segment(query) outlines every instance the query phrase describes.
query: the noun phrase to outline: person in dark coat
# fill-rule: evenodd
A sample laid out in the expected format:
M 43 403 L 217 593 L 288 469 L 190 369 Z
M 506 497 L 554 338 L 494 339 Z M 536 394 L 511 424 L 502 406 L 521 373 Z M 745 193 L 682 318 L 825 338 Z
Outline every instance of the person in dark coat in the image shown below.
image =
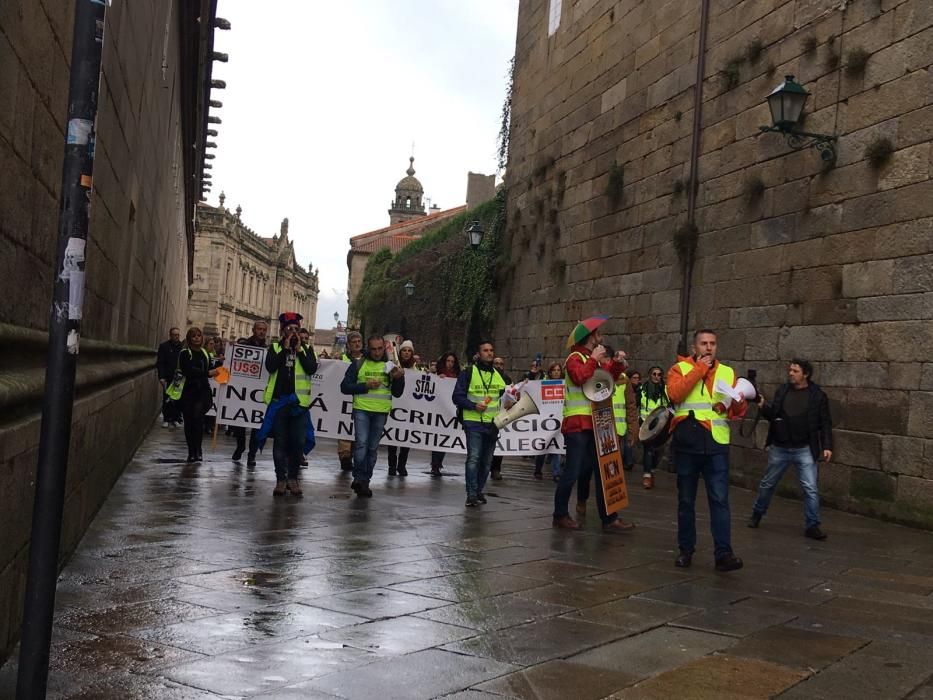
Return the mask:
M 827 396 L 818 385 L 812 382 L 812 365 L 804 359 L 793 359 L 788 366 L 788 381 L 777 390 L 772 401 L 768 403 L 760 394 L 757 400 L 761 415 L 770 422 L 767 440 L 768 462 L 767 470 L 759 485 L 758 494 L 747 526 L 757 528 L 769 505 L 777 484 L 791 464 L 796 465 L 799 484 L 804 496 L 805 536 L 817 540 L 827 538 L 820 527 L 817 461 L 829 462 L 832 457 L 832 424 Z
M 265 348 L 267 343 L 268 324 L 261 320 L 254 323 L 251 336 L 247 338 L 240 338 L 236 344 Z M 247 428 L 239 426 L 233 428 L 233 433 L 236 439 L 236 448 L 232 456 L 232 461 L 239 461 L 247 447 L 246 434 Z M 257 442 L 258 429 L 249 429 L 249 439 L 247 457 L 247 467 L 256 466 Z
M 187 331 L 185 346 L 179 356 L 179 369 L 184 378 L 184 386 L 182 390 L 180 401 L 184 418 L 184 428 L 188 451 L 187 463 L 191 464 L 202 460 L 202 444 L 205 416 L 212 406 L 212 394 L 209 379 L 217 374 L 217 369 L 211 368 L 211 359 L 205 347 L 202 331 L 197 327 L 192 327 Z
M 172 327 L 169 331 L 169 339 L 159 345 L 157 353 L 157 372 L 162 391 L 163 402 L 162 406 L 163 428 L 174 427 L 181 423 L 181 410 L 179 402 L 172 399 L 165 393 L 168 386 L 172 383 L 175 373 L 178 368 L 178 359 L 183 346 L 181 339 L 180 328 Z

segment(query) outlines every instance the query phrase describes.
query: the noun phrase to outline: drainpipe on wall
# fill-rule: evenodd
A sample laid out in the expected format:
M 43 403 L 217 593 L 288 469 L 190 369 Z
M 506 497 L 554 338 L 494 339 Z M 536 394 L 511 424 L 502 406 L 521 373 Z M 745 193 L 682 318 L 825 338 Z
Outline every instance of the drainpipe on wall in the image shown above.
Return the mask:
M 705 58 L 707 43 L 707 34 L 710 0 L 702 0 L 697 61 L 697 68 L 695 88 L 695 100 L 690 161 L 690 176 L 688 182 L 687 227 L 691 229 L 695 226 L 696 203 L 698 184 L 698 167 L 703 95 L 703 84 L 705 69 Z M 681 298 L 681 310 L 680 339 L 678 349 L 679 355 L 686 355 L 688 351 L 687 339 L 692 273 L 695 260 L 695 250 L 690 246 L 683 261 L 683 274 Z

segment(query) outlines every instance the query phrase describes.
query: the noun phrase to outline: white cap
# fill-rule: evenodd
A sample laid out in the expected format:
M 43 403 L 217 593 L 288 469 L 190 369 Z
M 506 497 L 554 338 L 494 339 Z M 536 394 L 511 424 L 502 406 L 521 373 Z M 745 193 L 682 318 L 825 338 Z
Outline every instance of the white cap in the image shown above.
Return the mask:
M 412 341 L 410 340 L 406 340 L 400 344 L 399 349 L 407 348 L 412 350 L 413 351 L 414 351 L 414 347 Z

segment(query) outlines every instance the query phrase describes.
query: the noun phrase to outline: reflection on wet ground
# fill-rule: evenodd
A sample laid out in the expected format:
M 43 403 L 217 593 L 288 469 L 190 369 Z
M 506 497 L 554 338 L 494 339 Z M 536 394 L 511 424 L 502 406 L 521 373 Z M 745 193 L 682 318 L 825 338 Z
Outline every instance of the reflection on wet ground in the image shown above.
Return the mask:
M 182 433 L 156 427 L 122 476 L 59 581 L 49 697 L 189 699 L 230 698 L 575 698 L 687 698 L 768 697 L 933 698 L 933 535 L 832 511 L 824 513 L 827 542 L 803 539 L 801 503 L 779 500 L 758 531 L 743 527 L 752 494 L 733 490 L 734 545 L 747 567 L 730 575 L 713 572 L 704 506 L 700 505 L 700 548 L 689 570 L 674 569 L 676 503 L 672 476 L 660 472 L 655 490 L 645 493 L 635 484 L 628 516 L 639 524 L 631 534 L 603 535 L 593 511 L 581 533 L 551 529 L 553 483 L 533 481 L 529 460 L 505 462 L 505 481 L 490 483 L 489 505 L 465 510 L 461 458 L 451 457 L 451 474 L 436 480 L 427 473 L 428 453 L 412 452 L 407 479 L 386 476 L 383 454 L 370 500 L 349 499 L 348 479 L 340 473 L 333 443 L 322 440 L 305 470 L 305 499 L 272 499 L 274 478 L 269 450 L 254 469 L 228 460 L 234 444 L 223 437 L 201 466 L 185 466 Z M 16 671 L 12 660 L 0 672 L 0 697 L 12 696 Z

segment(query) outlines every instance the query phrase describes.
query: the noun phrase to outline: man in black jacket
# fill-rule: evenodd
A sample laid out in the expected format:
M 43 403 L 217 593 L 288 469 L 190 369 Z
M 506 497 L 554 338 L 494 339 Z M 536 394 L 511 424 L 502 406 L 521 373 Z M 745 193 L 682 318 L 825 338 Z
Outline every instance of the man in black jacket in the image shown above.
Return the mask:
M 171 400 L 165 393 L 167 386 L 171 384 L 178 366 L 178 361 L 182 346 L 180 338 L 180 328 L 172 327 L 169 331 L 169 339 L 159 345 L 157 355 L 157 372 L 162 391 L 163 406 L 162 404 L 163 428 L 173 427 L 181 422 L 181 410 L 179 402 Z
M 768 450 L 768 468 L 759 486 L 758 494 L 748 526 L 756 529 L 767 510 L 777 484 L 791 463 L 796 464 L 799 483 L 804 496 L 805 536 L 813 539 L 822 540 L 827 538 L 820 528 L 817 460 L 828 462 L 832 459 L 832 424 L 827 396 L 820 387 L 811 381 L 812 365 L 804 359 L 792 359 L 788 368 L 788 382 L 778 389 L 772 402 L 767 402 L 759 395 L 758 402 L 762 416 L 771 422 L 766 445 Z

